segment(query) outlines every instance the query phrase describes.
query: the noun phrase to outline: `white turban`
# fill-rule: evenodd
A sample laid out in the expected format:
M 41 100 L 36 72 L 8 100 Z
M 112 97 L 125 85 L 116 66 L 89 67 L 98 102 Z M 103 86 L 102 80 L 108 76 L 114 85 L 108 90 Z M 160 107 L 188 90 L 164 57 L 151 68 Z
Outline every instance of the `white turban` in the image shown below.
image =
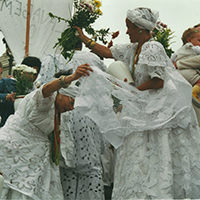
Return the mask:
M 157 21 L 159 16 L 159 12 L 157 11 L 152 11 L 150 12 L 148 8 L 137 8 L 133 10 L 128 10 L 127 13 L 127 18 L 133 23 L 137 26 L 142 29 L 146 29 L 150 31 L 153 30 Z
M 77 85 L 76 87 L 76 82 L 78 81 L 75 81 L 71 82 L 71 84 L 66 88 L 61 88 L 59 91 L 59 93 L 66 96 L 71 96 L 69 97 L 75 98 L 77 95 L 79 91 L 79 87 Z

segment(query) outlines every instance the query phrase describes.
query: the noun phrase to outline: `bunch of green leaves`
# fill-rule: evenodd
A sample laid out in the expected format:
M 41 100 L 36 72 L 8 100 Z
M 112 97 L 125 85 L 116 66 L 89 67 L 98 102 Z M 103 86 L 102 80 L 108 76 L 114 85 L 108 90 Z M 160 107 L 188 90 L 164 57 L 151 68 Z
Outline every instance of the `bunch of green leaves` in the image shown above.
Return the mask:
M 58 38 L 58 42 L 55 44 L 54 48 L 60 48 L 61 53 L 64 57 L 69 59 L 69 60 L 73 57 L 75 50 L 75 45 L 80 39 L 76 36 L 76 32 L 77 32 L 74 26 L 78 26 L 82 29 L 84 28 L 86 32 L 90 35 L 92 35 L 92 38 L 96 41 L 98 40 L 103 42 L 105 44 L 107 43 L 106 38 L 110 33 L 109 34 L 109 29 L 105 29 L 95 30 L 92 26 L 98 17 L 102 14 L 100 9 L 99 8 L 98 1 L 94 0 L 94 2 L 93 6 L 89 5 L 88 3 L 84 3 L 84 2 L 80 3 L 76 0 L 74 2 L 75 11 L 71 19 L 67 20 L 61 17 L 59 17 L 49 12 L 49 16 L 53 19 L 57 19 L 59 23 L 61 20 L 68 24 L 69 28 L 67 29 L 62 33 L 60 38 Z
M 33 74 L 21 72 L 21 71 L 16 70 L 15 72 L 14 70 L 14 76 L 16 80 L 16 88 L 17 92 L 16 95 L 24 95 L 28 94 L 33 86 Z
M 74 28 L 69 28 L 62 32 L 61 37 L 62 38 L 58 38 L 58 42 L 55 44 L 54 49 L 55 47 L 60 48 L 61 52 L 61 53 L 64 57 L 66 59 L 67 57 L 70 61 L 73 56 L 75 51 L 75 46 L 78 41 L 80 41 L 80 39 L 79 38 L 75 36 L 76 29 Z
M 170 41 L 175 37 L 173 35 L 174 33 L 171 29 L 167 27 L 168 26 L 160 22 L 157 22 L 156 29 L 155 27 L 153 31 L 152 32 L 152 36 L 156 42 L 157 41 L 160 42 L 163 46 L 168 56 L 168 57 L 172 57 L 171 56 L 174 52 L 170 46 L 173 42 Z

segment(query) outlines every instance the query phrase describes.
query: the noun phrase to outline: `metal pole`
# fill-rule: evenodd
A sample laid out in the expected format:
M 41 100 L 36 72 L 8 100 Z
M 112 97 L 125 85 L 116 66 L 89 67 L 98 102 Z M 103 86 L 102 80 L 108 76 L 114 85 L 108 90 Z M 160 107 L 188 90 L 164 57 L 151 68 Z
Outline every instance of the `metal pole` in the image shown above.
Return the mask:
M 27 3 L 27 14 L 26 29 L 26 41 L 25 52 L 25 56 L 26 58 L 29 54 L 29 41 L 30 27 L 30 14 L 31 0 L 28 0 Z

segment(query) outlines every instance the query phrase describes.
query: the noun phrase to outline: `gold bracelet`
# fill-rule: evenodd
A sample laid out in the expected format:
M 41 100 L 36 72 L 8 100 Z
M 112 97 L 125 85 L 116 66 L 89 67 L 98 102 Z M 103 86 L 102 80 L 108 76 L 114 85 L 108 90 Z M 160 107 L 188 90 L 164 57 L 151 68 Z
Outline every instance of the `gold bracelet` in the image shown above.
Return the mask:
M 92 41 L 92 39 L 90 39 L 86 42 L 85 46 L 89 48 L 90 44 Z
M 8 101 L 8 95 L 10 95 L 9 92 L 6 96 L 6 101 Z
M 95 47 L 96 43 L 95 41 L 92 41 L 89 46 L 89 47 L 92 51 L 94 47 Z
M 65 81 L 65 77 L 67 77 L 63 75 L 61 76 L 60 76 L 58 80 L 60 87 L 65 88 L 66 88 L 72 83 L 66 83 Z

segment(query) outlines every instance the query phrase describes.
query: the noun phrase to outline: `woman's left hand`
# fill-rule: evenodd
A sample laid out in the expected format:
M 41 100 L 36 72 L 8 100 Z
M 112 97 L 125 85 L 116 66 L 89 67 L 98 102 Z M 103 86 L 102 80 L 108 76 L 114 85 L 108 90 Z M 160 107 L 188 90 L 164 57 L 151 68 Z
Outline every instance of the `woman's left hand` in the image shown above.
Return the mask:
M 73 80 L 77 80 L 78 79 L 82 76 L 89 76 L 89 71 L 93 72 L 93 70 L 89 67 L 90 65 L 86 63 L 85 64 L 78 66 L 76 70 L 72 75 Z

